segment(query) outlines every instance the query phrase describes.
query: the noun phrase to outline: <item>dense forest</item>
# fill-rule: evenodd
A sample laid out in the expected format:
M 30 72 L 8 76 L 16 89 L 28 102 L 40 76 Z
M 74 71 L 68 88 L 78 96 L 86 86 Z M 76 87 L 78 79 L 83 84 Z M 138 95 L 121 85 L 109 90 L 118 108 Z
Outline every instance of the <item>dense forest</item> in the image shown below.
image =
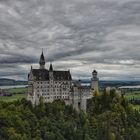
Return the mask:
M 112 91 L 109 93 L 104 92 L 102 95 L 95 94 L 95 97 L 88 101 L 87 113 L 81 111 L 79 112 L 75 111 L 71 106 L 67 106 L 64 102 L 59 100 L 52 103 L 46 103 L 40 102 L 40 105 L 36 106 L 37 107 L 32 107 L 31 103 L 25 99 L 20 100 L 22 101 L 8 102 L 0 102 L 0 140 L 140 140 L 140 115 L 138 111 L 134 110 L 132 105 L 125 101 L 124 97 L 119 95 L 114 92 L 116 91 Z

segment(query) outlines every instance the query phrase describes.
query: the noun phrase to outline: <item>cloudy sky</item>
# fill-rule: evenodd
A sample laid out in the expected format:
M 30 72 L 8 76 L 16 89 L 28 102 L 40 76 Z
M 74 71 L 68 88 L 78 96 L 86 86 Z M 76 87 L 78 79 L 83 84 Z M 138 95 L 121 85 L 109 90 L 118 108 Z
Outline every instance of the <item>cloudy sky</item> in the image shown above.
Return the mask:
M 0 78 L 7 78 L 22 79 L 26 80 L 31 64 L 35 68 L 37 68 L 40 54 L 43 47 L 47 63 L 45 68 L 48 68 L 51 61 L 55 69 L 59 69 L 70 70 L 74 78 L 91 78 L 91 72 L 95 69 L 98 71 L 100 79 L 105 80 L 140 80 L 140 0 L 0 0 Z

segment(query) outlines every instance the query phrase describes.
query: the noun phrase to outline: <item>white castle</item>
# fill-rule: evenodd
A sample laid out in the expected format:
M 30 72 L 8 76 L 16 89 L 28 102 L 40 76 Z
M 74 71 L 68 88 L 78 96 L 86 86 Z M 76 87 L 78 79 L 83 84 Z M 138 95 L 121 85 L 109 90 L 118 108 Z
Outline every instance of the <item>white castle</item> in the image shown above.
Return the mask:
M 42 54 L 41 54 L 39 63 L 40 67 L 39 69 L 33 69 L 31 65 L 31 69 L 30 72 L 28 75 L 28 91 L 27 100 L 31 101 L 33 105 L 38 105 L 41 98 L 44 102 L 49 103 L 47 102 L 52 102 L 59 99 L 62 100 L 64 100 L 67 105 L 72 105 L 74 109 L 78 110 L 76 111 L 82 110 L 86 111 L 87 98 L 88 99 L 93 97 L 93 93 L 94 91 L 98 91 L 98 84 L 97 71 L 95 70 L 93 71 L 91 81 L 91 85 L 89 86 L 84 86 L 82 85 L 80 79 L 79 81 L 75 83 L 72 81 L 72 77 L 70 71 L 63 71 L 53 70 L 53 67 L 51 63 L 49 69 L 45 69 L 45 60 L 44 55 L 42 50 Z

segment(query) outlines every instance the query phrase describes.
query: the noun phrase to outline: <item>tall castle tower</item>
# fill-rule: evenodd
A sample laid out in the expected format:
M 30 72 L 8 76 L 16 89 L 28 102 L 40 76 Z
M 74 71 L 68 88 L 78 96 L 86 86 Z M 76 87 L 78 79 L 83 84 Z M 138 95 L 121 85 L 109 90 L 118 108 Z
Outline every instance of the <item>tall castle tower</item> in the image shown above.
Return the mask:
M 91 86 L 91 87 L 94 91 L 98 91 L 99 90 L 98 88 L 99 84 L 98 86 L 99 78 L 97 77 L 97 73 L 98 74 L 96 70 L 95 69 L 92 73 Z
M 45 60 L 44 55 L 42 50 L 42 53 L 40 57 L 39 63 L 40 65 L 40 69 L 45 69 Z

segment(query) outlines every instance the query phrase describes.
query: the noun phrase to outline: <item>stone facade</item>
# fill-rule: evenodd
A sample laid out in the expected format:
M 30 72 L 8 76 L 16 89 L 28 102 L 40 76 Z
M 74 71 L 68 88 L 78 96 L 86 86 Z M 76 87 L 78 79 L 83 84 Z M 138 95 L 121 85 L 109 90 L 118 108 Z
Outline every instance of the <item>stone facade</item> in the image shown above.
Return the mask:
M 59 71 L 53 70 L 53 67 L 51 63 L 50 66 L 49 70 L 45 69 L 45 59 L 43 53 L 44 52 L 42 52 L 39 63 L 40 67 L 39 69 L 33 69 L 31 66 L 31 69 L 28 75 L 28 93 L 27 100 L 29 100 L 31 101 L 33 105 L 38 105 L 41 99 L 45 102 L 52 102 L 59 99 L 64 100 L 66 104 L 71 105 L 77 110 L 82 110 L 86 111 L 86 105 L 87 99 L 92 98 L 93 95 L 91 94 L 93 90 L 98 90 L 98 82 L 97 73 L 94 69 L 92 76 L 91 86 L 85 86 L 81 85 L 81 83 L 79 80 L 78 82 L 73 84 L 71 75 L 70 71 Z
M 82 85 L 80 79 L 78 82 L 73 85 L 72 98 L 72 104 L 74 108 L 78 111 L 82 110 L 86 111 L 87 99 L 91 98 L 93 97 L 91 93 L 93 92 L 91 92 L 91 88 L 90 86 L 86 86 Z

